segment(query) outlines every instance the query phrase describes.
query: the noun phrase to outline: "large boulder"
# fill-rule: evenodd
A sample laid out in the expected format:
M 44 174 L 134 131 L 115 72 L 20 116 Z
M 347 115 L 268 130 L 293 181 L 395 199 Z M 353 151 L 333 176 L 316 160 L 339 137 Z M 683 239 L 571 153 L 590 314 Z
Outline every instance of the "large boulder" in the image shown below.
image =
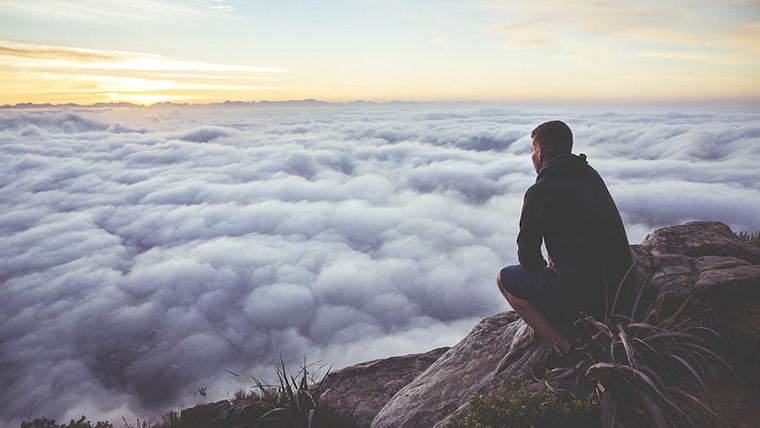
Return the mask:
M 718 222 L 690 222 L 685 224 L 658 229 L 649 234 L 639 246 L 656 257 L 668 254 L 679 254 L 694 259 L 707 256 L 732 257 L 739 258 L 756 265 L 760 263 L 760 247 L 749 245 L 737 237 L 726 224 Z
M 662 291 L 667 291 L 677 298 L 688 296 L 697 297 L 721 308 L 728 306 L 742 306 L 760 296 L 760 288 L 757 281 L 760 276 L 760 247 L 747 244 L 740 239 L 724 224 L 717 222 L 691 222 L 685 224 L 656 230 L 646 237 L 640 245 L 633 245 L 632 250 L 636 261 L 639 283 L 646 283 L 650 295 Z
M 320 406 L 324 406 L 330 409 L 333 417 L 337 418 L 340 424 L 355 427 L 368 427 L 381 408 L 403 387 L 413 380 L 450 348 L 445 347 L 433 350 L 423 354 L 415 354 L 390 358 L 362 363 L 329 373 L 319 386 L 320 398 Z
M 532 329 L 513 312 L 505 312 L 485 319 L 478 324 L 467 337 L 454 346 L 417 378 L 398 392 L 382 409 L 372 422 L 371 428 L 392 427 L 405 428 L 428 427 L 445 427 L 450 425 L 450 417 L 465 413 L 469 408 L 469 397 L 476 392 L 487 392 L 503 385 L 505 374 L 513 378 L 530 378 L 533 366 L 545 359 L 549 352 L 548 346 L 536 339 Z M 505 373 L 497 374 L 496 367 L 502 367 Z

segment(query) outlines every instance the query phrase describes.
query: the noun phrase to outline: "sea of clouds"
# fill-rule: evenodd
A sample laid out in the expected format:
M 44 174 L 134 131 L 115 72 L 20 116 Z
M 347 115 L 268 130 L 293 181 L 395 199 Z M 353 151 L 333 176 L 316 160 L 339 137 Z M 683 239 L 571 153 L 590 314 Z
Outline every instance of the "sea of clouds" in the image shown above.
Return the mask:
M 523 193 L 536 179 L 529 156 L 530 131 L 543 120 L 563 119 L 573 128 L 577 148 L 603 176 L 621 211 L 632 243 L 638 243 L 654 228 L 695 220 L 719 220 L 738 230 L 760 230 L 760 110 L 756 104 L 693 106 L 522 106 L 474 104 L 325 104 L 306 102 L 197 106 L 0 108 L 0 426 L 16 426 L 27 417 L 111 419 L 149 417 L 177 407 L 194 405 L 203 386 L 212 400 L 224 398 L 249 383 L 226 372 L 268 378 L 281 355 L 288 366 L 316 362 L 338 368 L 358 362 L 454 345 L 482 318 L 509 308 L 495 287 L 495 275 L 502 266 L 516 263 L 516 234 Z

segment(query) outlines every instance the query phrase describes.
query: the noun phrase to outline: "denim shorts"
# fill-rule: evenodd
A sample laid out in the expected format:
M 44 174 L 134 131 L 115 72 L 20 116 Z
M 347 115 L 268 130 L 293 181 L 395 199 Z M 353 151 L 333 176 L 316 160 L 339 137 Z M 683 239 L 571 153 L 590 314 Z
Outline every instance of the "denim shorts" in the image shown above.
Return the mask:
M 558 278 L 559 271 L 552 267 L 544 267 L 528 269 L 521 265 L 505 266 L 500 273 L 501 283 L 504 289 L 517 298 L 529 301 L 541 309 L 551 318 L 562 320 L 568 319 L 573 311 L 571 303 L 560 288 Z

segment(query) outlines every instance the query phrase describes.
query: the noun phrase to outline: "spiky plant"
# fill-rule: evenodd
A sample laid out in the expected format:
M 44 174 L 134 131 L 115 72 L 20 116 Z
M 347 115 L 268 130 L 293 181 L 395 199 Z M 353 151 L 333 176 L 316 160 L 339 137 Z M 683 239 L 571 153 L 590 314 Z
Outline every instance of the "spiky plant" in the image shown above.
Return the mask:
M 715 331 L 699 324 L 702 313 L 689 295 L 678 305 L 665 304 L 666 300 L 673 300 L 672 293 L 662 292 L 645 311 L 638 310 L 645 284 L 640 284 L 640 288 L 628 314 L 614 313 L 603 322 L 584 315 L 576 325 L 584 333 L 581 341 L 584 360 L 573 368 L 560 367 L 551 371 L 545 382 L 550 386 L 558 379 L 577 376 L 584 389 L 595 391 L 600 405 L 602 427 L 682 427 L 701 426 L 715 418 L 707 383 L 708 376 L 716 364 L 730 368 L 712 344 L 720 339 Z M 701 391 L 696 395 L 683 387 L 683 379 L 687 379 Z
M 273 364 L 279 384 L 268 384 L 253 376 L 254 390 L 245 397 L 238 395 L 235 400 L 220 413 L 219 420 L 231 422 L 236 428 L 255 428 L 259 427 L 276 428 L 312 428 L 317 407 L 317 403 L 311 392 L 318 382 L 316 378 L 323 367 L 318 367 L 313 364 L 308 365 L 304 362 L 295 376 L 287 369 L 281 356 L 279 364 Z M 233 372 L 227 372 L 241 378 Z M 327 377 L 327 372 L 322 378 Z
M 590 357 L 591 363 L 585 373 L 586 379 L 595 382 L 603 417 L 603 426 L 650 426 L 657 427 L 680 426 L 701 426 L 705 419 L 715 417 L 705 379 L 713 362 L 725 362 L 712 348 L 706 336 L 717 334 L 707 328 L 692 324 L 686 320 L 677 321 L 677 316 L 657 320 L 656 315 L 649 315 L 653 317 L 641 322 L 617 318 L 612 325 L 599 322 L 588 316 L 580 320 L 590 337 L 587 353 Z M 674 379 L 685 374 L 697 384 L 704 394 L 706 402 L 680 387 Z

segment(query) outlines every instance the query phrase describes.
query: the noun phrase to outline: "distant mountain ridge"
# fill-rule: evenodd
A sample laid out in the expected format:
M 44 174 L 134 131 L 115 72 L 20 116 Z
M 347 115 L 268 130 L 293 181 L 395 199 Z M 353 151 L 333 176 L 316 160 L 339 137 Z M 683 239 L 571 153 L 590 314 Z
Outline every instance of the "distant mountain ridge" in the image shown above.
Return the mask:
M 304 99 L 302 100 L 295 100 L 273 101 L 266 100 L 256 101 L 229 101 L 210 103 L 189 103 L 161 102 L 149 105 L 138 104 L 126 102 L 85 104 L 69 103 L 60 104 L 44 103 L 20 103 L 13 105 L 1 105 L 0 109 L 45 108 L 68 107 L 105 108 L 119 107 L 136 108 L 168 107 L 243 107 L 277 105 L 318 106 L 339 106 L 364 105 L 477 105 L 482 103 L 477 101 L 428 102 L 408 101 L 401 101 L 397 100 L 384 102 L 358 100 L 347 102 L 331 102 L 312 99 Z

